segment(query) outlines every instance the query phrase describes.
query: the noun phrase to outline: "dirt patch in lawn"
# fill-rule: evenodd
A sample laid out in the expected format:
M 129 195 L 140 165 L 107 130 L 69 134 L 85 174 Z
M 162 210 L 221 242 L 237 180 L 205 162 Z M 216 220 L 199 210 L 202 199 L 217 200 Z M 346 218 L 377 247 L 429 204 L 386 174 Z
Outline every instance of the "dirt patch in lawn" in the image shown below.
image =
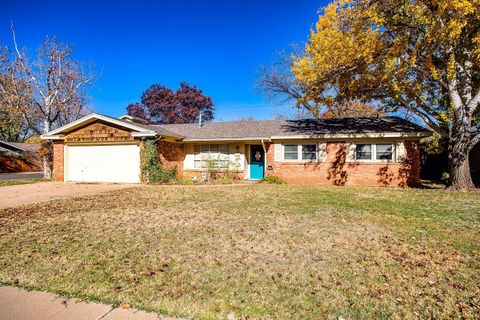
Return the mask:
M 0 281 L 12 284 L 114 303 L 128 302 L 136 307 L 175 316 L 192 316 L 196 318 L 225 318 L 232 314 L 237 318 L 294 319 L 343 318 L 478 318 L 480 290 L 478 239 L 479 216 L 469 210 L 480 204 L 480 197 L 420 190 L 390 190 L 367 188 L 328 188 L 256 185 L 234 188 L 203 188 L 145 187 L 0 211 Z M 446 199 L 458 201 L 446 206 Z

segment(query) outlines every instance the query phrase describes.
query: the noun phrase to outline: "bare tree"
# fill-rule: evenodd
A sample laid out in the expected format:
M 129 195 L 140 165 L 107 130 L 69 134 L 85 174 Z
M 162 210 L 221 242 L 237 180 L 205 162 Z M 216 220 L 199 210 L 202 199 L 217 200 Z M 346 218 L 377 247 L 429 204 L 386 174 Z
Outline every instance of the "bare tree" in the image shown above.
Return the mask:
M 30 85 L 25 81 L 15 79 L 15 63 L 9 59 L 10 55 L 10 51 L 8 47 L 0 47 L 0 140 L 15 142 L 22 142 L 30 136 L 32 131 L 23 117 L 23 113 L 19 111 L 21 107 L 30 104 L 31 90 Z
M 300 118 L 302 113 L 306 111 L 306 115 L 311 117 L 318 118 L 321 116 L 322 110 L 322 106 L 314 101 L 306 98 L 306 95 L 303 87 L 296 79 L 291 72 L 292 62 L 293 64 L 292 55 L 286 52 L 280 52 L 277 59 L 269 66 L 263 66 L 259 78 L 256 83 L 257 88 L 269 99 L 276 100 L 281 104 L 286 104 L 291 105 L 298 110 L 298 117 Z
M 46 133 L 57 127 L 80 117 L 88 111 L 86 107 L 86 88 L 94 82 L 95 76 L 91 67 L 86 71 L 82 65 L 72 57 L 73 51 L 72 45 L 58 41 L 55 37 L 51 38 L 47 37 L 39 48 L 35 59 L 30 60 L 25 52 L 19 49 L 13 24 L 11 26 L 16 59 L 16 81 L 26 81 L 32 89 L 31 104 L 20 108 L 25 120 L 34 132 L 38 134 Z M 51 178 L 51 163 L 48 156 L 44 154 L 43 159 L 45 178 Z

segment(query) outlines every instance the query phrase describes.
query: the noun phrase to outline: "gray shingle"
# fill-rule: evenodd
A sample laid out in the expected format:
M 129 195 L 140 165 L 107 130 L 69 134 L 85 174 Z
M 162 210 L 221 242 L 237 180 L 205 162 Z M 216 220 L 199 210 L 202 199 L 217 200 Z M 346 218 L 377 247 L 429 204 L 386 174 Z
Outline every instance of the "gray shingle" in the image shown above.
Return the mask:
M 183 137 L 188 140 L 243 139 L 249 138 L 256 139 L 267 139 L 273 136 L 318 136 L 326 134 L 350 134 L 373 133 L 428 133 L 430 131 L 421 126 L 397 117 L 383 117 L 379 118 L 355 118 L 333 119 L 323 119 L 315 120 L 311 119 L 301 120 L 275 120 L 255 121 L 213 122 L 205 123 L 201 126 L 195 123 L 189 124 L 175 124 L 155 125 L 145 126 L 161 134 L 177 137 Z

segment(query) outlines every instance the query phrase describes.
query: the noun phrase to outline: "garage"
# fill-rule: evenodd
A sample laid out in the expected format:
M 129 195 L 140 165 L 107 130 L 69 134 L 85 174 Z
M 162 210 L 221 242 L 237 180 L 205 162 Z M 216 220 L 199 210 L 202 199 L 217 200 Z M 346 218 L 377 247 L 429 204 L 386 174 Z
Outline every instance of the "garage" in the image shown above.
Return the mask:
M 119 183 L 140 183 L 140 149 L 138 144 L 113 144 L 109 145 L 65 145 L 65 181 L 80 182 L 96 182 Z

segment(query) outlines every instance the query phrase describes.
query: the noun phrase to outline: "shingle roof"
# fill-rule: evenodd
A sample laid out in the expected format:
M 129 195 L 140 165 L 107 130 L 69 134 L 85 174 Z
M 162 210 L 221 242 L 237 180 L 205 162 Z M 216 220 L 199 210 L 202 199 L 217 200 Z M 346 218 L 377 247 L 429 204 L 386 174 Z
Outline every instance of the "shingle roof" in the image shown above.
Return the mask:
M 283 120 L 247 121 L 225 122 L 211 122 L 205 123 L 201 126 L 195 123 L 187 124 L 176 124 L 150 125 L 146 127 L 159 133 L 176 137 L 182 137 L 188 140 L 242 139 L 268 139 L 272 137 L 293 136 L 310 136 L 314 137 L 329 134 L 351 134 L 374 133 L 427 133 L 431 132 L 423 127 L 398 117 L 382 117 L 380 118 L 355 118 L 329 119 Z
M 24 143 L 9 142 L 3 141 L 0 140 L 0 146 L 6 149 L 14 151 L 20 151 L 36 153 L 39 149 L 39 145 Z

